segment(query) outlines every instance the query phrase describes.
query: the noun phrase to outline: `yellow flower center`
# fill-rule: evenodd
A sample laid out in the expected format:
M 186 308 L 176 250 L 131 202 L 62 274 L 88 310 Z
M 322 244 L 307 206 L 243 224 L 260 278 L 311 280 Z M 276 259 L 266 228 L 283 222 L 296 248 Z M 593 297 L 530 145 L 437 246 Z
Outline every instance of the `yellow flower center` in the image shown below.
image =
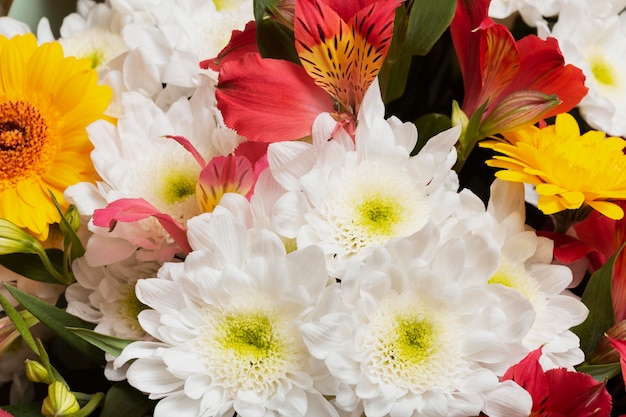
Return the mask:
M 499 284 L 517 291 L 532 304 L 535 310 L 539 313 L 544 311 L 546 307 L 546 303 L 545 296 L 542 292 L 537 281 L 525 267 L 523 263 L 513 263 L 505 256 L 503 256 L 499 267 L 495 274 L 488 280 L 489 284 Z
M 272 323 L 267 316 L 255 314 L 232 317 L 227 317 L 223 326 L 224 337 L 219 341 L 223 347 L 234 351 L 236 355 L 250 359 L 251 363 L 259 361 L 264 359 L 276 344 L 273 341 Z
M 394 360 L 399 362 L 417 364 L 425 360 L 429 357 L 434 341 L 434 330 L 432 324 L 425 320 L 419 320 L 414 317 L 408 317 L 404 318 L 398 318 L 396 325 L 395 332 L 398 336 L 397 340 L 392 346 L 390 353 L 390 357 Z
M 365 200 L 358 208 L 360 215 L 360 223 L 369 233 L 380 236 L 382 235 L 389 236 L 393 234 L 395 225 L 396 226 L 401 218 L 398 205 L 395 201 L 381 197 L 374 197 Z
M 181 202 L 190 196 L 194 195 L 196 191 L 196 176 L 191 172 L 178 172 L 174 171 L 174 172 L 169 173 L 163 177 L 161 185 L 161 193 L 164 199 L 168 204 L 172 204 Z
M 252 299 L 238 299 L 230 307 L 205 310 L 206 326 L 200 330 L 199 336 L 196 340 L 196 346 L 207 368 L 208 374 L 215 383 L 221 385 L 230 395 L 243 390 L 270 393 L 277 389 L 280 380 L 292 372 L 296 372 L 306 367 L 306 350 L 299 332 L 293 322 L 293 318 L 287 313 L 276 310 L 267 299 L 260 300 Z
M 0 191 L 14 186 L 20 181 L 37 175 L 45 171 L 46 166 L 54 157 L 56 141 L 46 119 L 32 104 L 20 100 L 0 102 Z
M 593 58 L 590 63 L 592 73 L 596 80 L 602 84 L 608 86 L 614 86 L 616 82 L 615 72 L 612 66 L 603 59 L 601 58 Z
M 368 356 L 368 367 L 370 375 L 386 383 L 418 392 L 445 386 L 449 381 L 463 366 L 460 349 L 461 343 L 454 339 L 456 333 L 454 319 L 445 311 L 439 309 L 440 303 L 431 304 L 416 293 L 409 293 L 403 294 L 391 294 L 383 299 L 379 305 L 375 317 L 369 325 L 362 347 Z

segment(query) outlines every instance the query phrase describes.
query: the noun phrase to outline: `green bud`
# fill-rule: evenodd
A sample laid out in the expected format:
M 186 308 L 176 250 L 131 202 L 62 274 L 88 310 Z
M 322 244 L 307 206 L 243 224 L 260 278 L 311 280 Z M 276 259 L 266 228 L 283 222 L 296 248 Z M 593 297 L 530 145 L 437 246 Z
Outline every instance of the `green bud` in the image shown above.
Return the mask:
M 81 222 L 79 213 L 77 209 L 74 205 L 70 205 L 64 215 L 65 218 L 75 233 L 79 229 Z M 64 234 L 65 234 L 63 221 L 59 224 Z
M 54 380 L 50 376 L 47 370 L 40 362 L 32 360 L 27 359 L 25 362 L 25 372 L 28 379 L 33 382 L 38 383 L 42 383 L 51 384 Z
M 42 250 L 40 242 L 31 235 L 11 222 L 5 219 L 0 219 L 0 255 L 16 253 L 38 253 L 38 249 Z
M 48 388 L 48 395 L 44 400 L 42 405 L 41 412 L 45 417 L 56 417 L 71 416 L 77 413 L 80 409 L 79 404 L 74 394 L 70 391 L 66 385 L 58 381 L 54 381 Z

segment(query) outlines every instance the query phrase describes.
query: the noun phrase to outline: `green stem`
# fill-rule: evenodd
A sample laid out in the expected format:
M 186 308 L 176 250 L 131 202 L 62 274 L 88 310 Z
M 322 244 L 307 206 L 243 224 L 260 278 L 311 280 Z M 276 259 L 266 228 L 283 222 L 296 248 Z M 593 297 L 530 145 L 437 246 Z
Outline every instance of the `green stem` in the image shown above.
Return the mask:
M 104 402 L 105 394 L 101 392 L 92 395 L 87 404 L 83 407 L 76 413 L 71 417 L 86 417 L 93 413 L 100 405 Z M 72 393 L 78 398 L 80 396 L 84 398 L 84 394 L 78 393 Z

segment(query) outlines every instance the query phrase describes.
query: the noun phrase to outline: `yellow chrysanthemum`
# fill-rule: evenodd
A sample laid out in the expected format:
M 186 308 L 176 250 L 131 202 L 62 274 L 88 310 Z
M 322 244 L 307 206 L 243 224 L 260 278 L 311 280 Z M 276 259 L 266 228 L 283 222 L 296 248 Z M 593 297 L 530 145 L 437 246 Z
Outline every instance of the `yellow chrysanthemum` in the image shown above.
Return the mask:
M 621 219 L 624 214 L 623 209 L 610 201 L 626 199 L 626 157 L 623 151 L 626 146 L 626 140 L 616 137 L 606 137 L 605 132 L 591 131 L 581 135 L 577 121 L 570 115 L 566 113 L 557 116 L 555 124 L 541 129 L 534 126 L 514 132 L 504 133 L 504 139 L 482 141 L 481 146 L 490 148 L 504 155 L 495 157 L 486 163 L 490 166 L 504 169 L 496 173 L 496 177 L 509 181 L 534 184 L 539 195 L 538 208 L 546 214 L 553 214 L 568 209 L 577 209 L 586 204 L 611 219 Z
M 49 225 L 58 221 L 60 217 L 49 196 L 50 190 L 62 206 L 67 206 L 62 196 L 66 186 L 95 178 L 95 173 L 89 155 L 92 147 L 86 132 L 87 125 L 101 118 L 110 101 L 112 93 L 108 87 L 97 85 L 97 73 L 90 68 L 90 61 L 64 57 L 62 47 L 56 41 L 39 46 L 33 34 L 8 38 L 0 36 L 0 216 L 30 231 L 39 239 L 47 239 Z

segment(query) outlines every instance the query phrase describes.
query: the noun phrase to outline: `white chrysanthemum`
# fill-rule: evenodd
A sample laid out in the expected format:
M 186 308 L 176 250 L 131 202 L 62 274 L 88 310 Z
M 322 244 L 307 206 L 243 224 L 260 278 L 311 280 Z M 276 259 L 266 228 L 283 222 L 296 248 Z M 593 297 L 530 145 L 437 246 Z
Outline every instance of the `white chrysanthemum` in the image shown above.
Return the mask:
M 581 69 L 586 77 L 586 85 L 589 89 L 588 94 L 580 101 L 579 108 L 584 119 L 592 127 L 614 136 L 626 136 L 626 69 L 623 64 L 626 59 L 626 15 L 618 14 L 626 4 L 624 0 L 609 2 L 603 9 L 594 3 L 569 0 L 563 3 L 558 20 L 550 33 L 545 27 L 540 30 L 541 37 L 550 36 L 557 38 L 565 60 Z
M 355 137 L 356 144 L 342 129 L 332 140 L 328 140 L 337 123 L 326 113 L 318 117 L 313 128 L 313 145 L 300 142 L 282 142 L 269 145 L 268 156 L 271 171 L 275 178 L 288 192 L 276 203 L 274 225 L 281 234 L 297 238 L 298 248 L 314 244 L 321 245 L 328 257 L 330 268 L 340 275 L 343 262 L 354 256 L 364 256 L 364 250 L 376 244 L 383 244 L 391 238 L 408 235 L 418 230 L 430 219 L 445 219 L 455 209 L 449 200 L 456 199 L 456 178 L 451 168 L 455 161 L 456 153 L 454 146 L 459 134 L 460 129 L 451 129 L 431 139 L 415 157 L 410 156 L 417 139 L 415 127 L 409 123 L 402 124 L 395 118 L 384 120 L 384 110 L 377 82 L 367 92 L 362 106 Z
M 112 336 L 131 339 L 140 339 L 145 337 L 145 333 L 139 324 L 137 316 L 145 307 L 137 299 L 135 293 L 135 284 L 140 279 L 156 276 L 160 265 L 156 262 L 138 262 L 135 258 L 131 257 L 119 263 L 98 267 L 90 267 L 84 258 L 77 259 L 73 264 L 72 269 L 77 282 L 68 287 L 65 294 L 68 303 L 67 308 L 68 312 L 92 323 L 97 323 L 95 331 Z
M 341 296 L 344 306 L 340 309 L 333 303 L 333 308 L 318 316 L 318 320 L 304 327 L 306 345 L 317 358 L 324 359 L 332 375 L 342 383 L 335 404 L 352 415 L 383 416 L 459 416 L 478 415 L 484 406 L 486 397 L 499 386 L 498 377 L 490 368 L 496 363 L 509 361 L 507 344 L 525 335 L 535 315 L 530 304 L 512 291 L 501 291 L 487 282 L 499 263 L 500 254 L 494 241 L 477 235 L 462 239 L 443 239 L 431 221 L 419 231 L 408 237 L 395 239 L 378 248 L 361 262 L 352 264 L 341 281 Z
M 169 0 L 139 1 L 119 0 L 111 2 L 112 10 L 122 18 L 123 27 L 122 34 L 131 51 L 109 64 L 109 72 L 104 75 L 104 82 L 113 87 L 118 96 L 122 91 L 139 91 L 151 98 L 162 108 L 166 108 L 179 97 L 190 94 L 200 81 L 202 73 L 208 73 L 201 70 L 199 64 L 201 60 L 215 57 L 228 42 L 232 31 L 236 29 L 242 30 L 247 22 L 254 19 L 252 0 L 219 1 L 191 0 Z
M 228 42 L 233 30 L 242 30 L 247 22 L 254 20 L 253 9 L 253 2 L 249 0 L 215 0 L 211 1 L 201 0 L 171 0 L 162 2 L 157 6 L 150 7 L 150 12 L 155 20 L 155 25 L 161 29 L 171 45 L 194 52 L 201 60 L 215 57 Z
M 66 195 L 78 208 L 82 215 L 91 215 L 93 211 L 121 198 L 143 198 L 161 211 L 183 224 L 190 218 L 200 213 L 200 208 L 195 195 L 197 182 L 201 167 L 188 151 L 175 141 L 163 136 L 168 135 L 180 135 L 189 139 L 207 160 L 219 153 L 212 145 L 213 141 L 236 135 L 229 130 L 218 128 L 216 119 L 211 115 L 214 98 L 210 91 L 201 90 L 189 100 L 185 98 L 178 100 L 167 112 L 163 112 L 150 100 L 137 93 L 127 93 L 122 97 L 123 115 L 115 126 L 106 122 L 96 123 L 87 130 L 96 149 L 91 153 L 94 165 L 102 180 L 96 185 L 82 183 L 68 188 Z M 118 262 L 134 253 L 137 248 L 141 249 L 140 260 L 169 260 L 177 251 L 177 245 L 155 219 L 147 219 L 139 222 L 118 224 L 113 232 L 109 234 L 108 229 L 92 227 L 95 234 L 88 243 L 86 257 L 91 266 L 95 266 Z
M 146 340 L 148 336 L 139 324 L 138 315 L 146 307 L 136 298 L 135 287 L 137 280 L 156 276 L 160 265 L 156 262 L 138 262 L 134 256 L 119 263 L 98 267 L 90 267 L 84 257 L 78 259 L 73 263 L 72 270 L 77 282 L 68 287 L 65 294 L 68 303 L 66 311 L 96 325 L 94 331 L 99 333 L 121 338 L 135 340 Z M 107 364 L 103 374 L 110 380 L 121 380 L 125 378 L 126 366 L 118 369 L 113 367 L 114 357 L 106 352 Z
M 523 350 L 518 360 L 534 349 L 543 346 L 544 353 L 542 360 L 548 368 L 559 367 L 566 367 L 570 369 L 584 360 L 584 355 L 579 346 L 579 340 L 569 329 L 583 322 L 589 312 L 582 302 L 570 294 L 566 290 L 572 279 L 571 270 L 563 265 L 552 265 L 553 242 L 549 239 L 537 236 L 534 231 L 525 225 L 524 189 L 522 185 L 496 180 L 492 186 L 488 210 L 496 220 L 494 231 L 502 248 L 502 257 L 497 271 L 490 279 L 490 284 L 499 284 L 517 291 L 531 303 L 536 313 L 536 318 L 530 331 L 522 340 Z
M 334 392 L 319 392 L 316 383 L 328 389 L 333 386 L 320 384 L 329 375 L 322 363 L 312 358 L 303 342 L 300 330 L 316 307 L 322 294 L 330 290 L 323 254 L 316 246 L 287 254 L 280 237 L 266 230 L 252 233 L 228 211 L 219 206 L 212 213 L 199 216 L 189 221 L 189 239 L 194 251 L 189 254 L 184 263 L 163 265 L 159 278 L 138 281 L 137 297 L 152 309 L 143 311 L 138 318 L 142 326 L 157 342 L 135 342 L 125 349 L 116 363 L 120 364 L 135 358 L 127 373 L 129 384 L 159 400 L 154 413 L 155 417 L 174 415 L 184 417 L 238 415 L 254 416 L 333 416 L 337 414 L 323 396 Z
M 504 19 L 516 13 L 520 14 L 526 24 L 533 27 L 541 22 L 545 22 L 545 17 L 551 17 L 558 14 L 562 0 L 492 0 L 490 4 L 488 13 L 491 18 Z
M 77 4 L 77 12 L 65 17 L 61 26 L 59 41 L 62 45 L 66 56 L 89 59 L 92 63 L 92 67 L 98 69 L 107 64 L 110 60 L 128 50 L 127 46 L 115 22 L 115 17 L 109 4 L 99 3 L 89 0 L 79 0 Z

